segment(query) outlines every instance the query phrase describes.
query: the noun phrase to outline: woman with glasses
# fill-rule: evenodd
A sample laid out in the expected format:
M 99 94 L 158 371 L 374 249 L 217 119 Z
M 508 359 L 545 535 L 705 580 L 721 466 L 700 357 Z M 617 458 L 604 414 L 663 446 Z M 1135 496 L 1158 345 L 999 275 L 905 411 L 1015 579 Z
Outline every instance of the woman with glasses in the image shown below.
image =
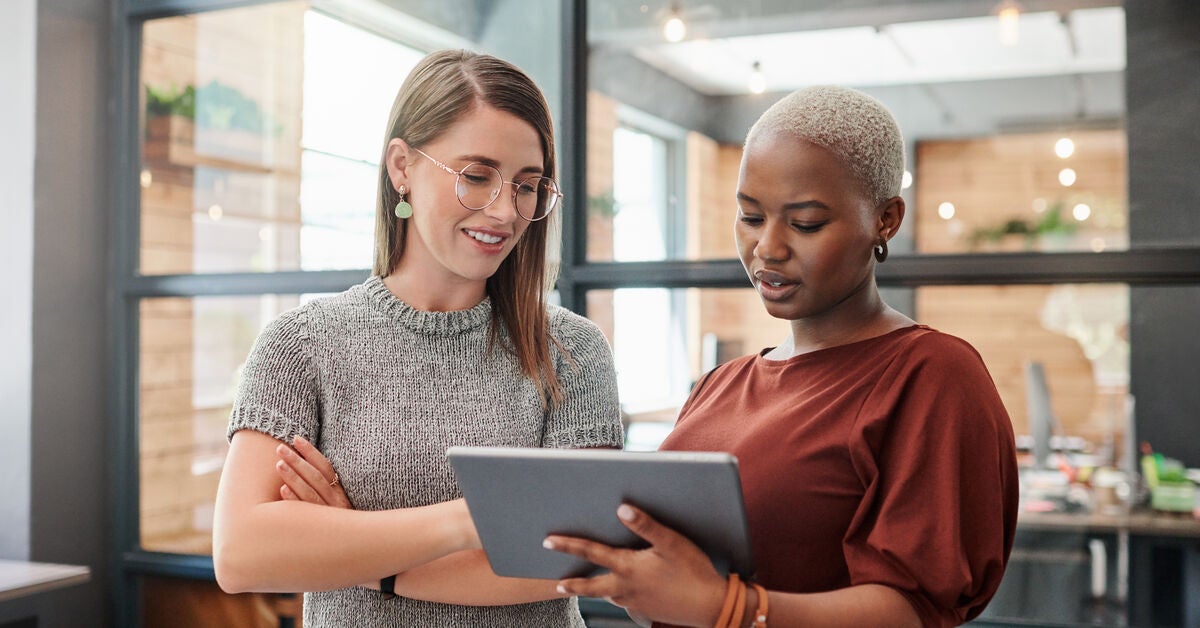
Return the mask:
M 611 353 L 600 330 L 586 319 L 546 303 L 548 226 L 562 197 L 554 178 L 555 160 L 551 117 L 543 95 L 524 73 L 498 58 L 462 51 L 429 54 L 407 77 L 392 106 L 380 167 L 373 276 L 339 295 L 313 301 L 281 315 L 261 333 L 245 365 L 229 425 L 230 449 L 219 486 L 214 531 L 214 564 L 219 584 L 227 591 L 305 591 L 305 626 L 363 625 L 448 626 L 583 626 L 576 603 L 555 591 L 552 582 L 502 579 L 492 575 L 445 454 L 449 446 L 620 447 L 622 434 Z
M 1012 426 L 982 359 L 966 342 L 914 322 L 882 301 L 873 273 L 906 214 L 899 187 L 904 166 L 903 140 L 894 118 L 880 102 L 858 91 L 835 87 L 814 87 L 795 92 L 772 106 L 750 130 L 744 146 L 736 195 L 735 240 L 743 265 L 768 314 L 789 321 L 791 333 L 779 346 L 731 361 L 704 375 L 694 388 L 662 449 L 727 451 L 737 456 L 757 576 L 748 584 L 720 574 L 695 544 L 626 504 L 616 514 L 651 546 L 644 550 L 615 549 L 581 539 L 549 537 L 547 547 L 580 556 L 612 571 L 594 578 L 562 580 L 563 593 L 609 598 L 638 617 L 687 626 L 944 626 L 960 624 L 978 616 L 999 586 L 1014 538 L 1019 488 Z

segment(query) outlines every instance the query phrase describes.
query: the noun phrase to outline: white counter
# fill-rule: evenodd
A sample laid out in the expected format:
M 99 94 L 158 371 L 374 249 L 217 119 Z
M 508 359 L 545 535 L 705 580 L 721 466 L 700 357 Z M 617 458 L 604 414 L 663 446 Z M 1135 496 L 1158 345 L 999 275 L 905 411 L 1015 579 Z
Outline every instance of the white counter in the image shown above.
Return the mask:
M 90 578 L 90 569 L 86 566 L 67 565 L 21 561 L 0 560 L 0 602 L 87 582 Z

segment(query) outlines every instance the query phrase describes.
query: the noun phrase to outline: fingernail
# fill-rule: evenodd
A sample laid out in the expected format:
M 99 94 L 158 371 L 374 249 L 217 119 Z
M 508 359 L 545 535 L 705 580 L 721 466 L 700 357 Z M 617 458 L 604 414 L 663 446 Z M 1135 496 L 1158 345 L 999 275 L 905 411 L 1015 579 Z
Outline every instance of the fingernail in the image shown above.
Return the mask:
M 309 442 L 303 437 L 298 435 L 294 437 L 294 442 L 303 443 L 307 444 Z
M 566 589 L 563 585 L 560 584 L 556 586 L 556 591 L 561 594 L 566 594 L 568 593 Z
M 283 470 L 286 466 L 286 463 L 283 461 L 277 461 L 276 464 L 277 469 Z
M 618 517 L 623 520 L 632 522 L 635 518 L 635 513 L 632 507 L 625 504 L 623 504 L 618 507 L 617 512 Z
M 553 550 L 554 548 L 554 544 L 552 540 L 548 538 L 544 540 L 542 544 L 544 548 Z

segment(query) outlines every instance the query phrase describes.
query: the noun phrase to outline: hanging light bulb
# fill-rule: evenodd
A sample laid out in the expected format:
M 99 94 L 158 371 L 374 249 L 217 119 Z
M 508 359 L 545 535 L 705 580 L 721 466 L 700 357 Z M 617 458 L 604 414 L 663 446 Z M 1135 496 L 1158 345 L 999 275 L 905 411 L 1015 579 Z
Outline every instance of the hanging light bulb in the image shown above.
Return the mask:
M 754 61 L 752 65 L 752 70 L 749 77 L 748 87 L 751 92 L 755 94 L 761 94 L 765 92 L 766 88 L 766 78 L 763 72 L 759 61 Z
M 993 11 L 998 16 L 1000 42 L 1006 46 L 1016 46 L 1019 42 L 1019 25 L 1021 10 L 1020 4 L 1014 0 L 1002 0 Z
M 668 42 L 675 43 L 683 40 L 686 34 L 686 26 L 681 16 L 678 4 L 672 4 L 668 13 L 668 18 L 664 24 L 663 29 L 663 36 Z

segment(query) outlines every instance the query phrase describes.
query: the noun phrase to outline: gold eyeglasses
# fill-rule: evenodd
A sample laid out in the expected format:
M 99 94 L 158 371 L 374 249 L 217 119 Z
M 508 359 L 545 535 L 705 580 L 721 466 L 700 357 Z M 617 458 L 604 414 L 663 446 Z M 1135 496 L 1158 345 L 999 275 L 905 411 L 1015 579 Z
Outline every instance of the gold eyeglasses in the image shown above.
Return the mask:
M 461 205 L 467 209 L 477 211 L 492 205 L 496 201 L 505 183 L 514 186 L 513 201 L 519 215 L 524 219 L 531 222 L 545 218 L 554 210 L 563 196 L 556 181 L 547 177 L 535 176 L 519 181 L 507 181 L 494 166 L 475 162 L 469 163 L 460 170 L 455 170 L 424 152 L 414 147 L 416 152 L 427 158 L 444 171 L 456 176 L 456 195 Z

